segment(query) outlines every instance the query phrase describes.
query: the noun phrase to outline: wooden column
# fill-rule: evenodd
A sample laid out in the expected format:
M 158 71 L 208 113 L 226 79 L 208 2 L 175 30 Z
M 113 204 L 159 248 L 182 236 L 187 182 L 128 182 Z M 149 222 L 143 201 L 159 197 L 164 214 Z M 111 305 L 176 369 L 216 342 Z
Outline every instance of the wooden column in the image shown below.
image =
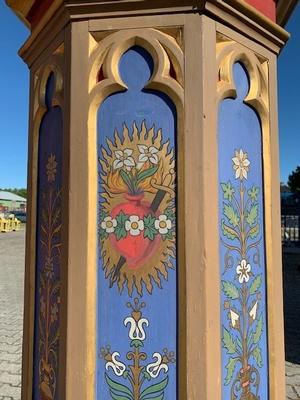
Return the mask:
M 29 190 L 26 260 L 22 399 L 69 399 L 184 400 L 285 399 L 280 224 L 276 60 L 289 35 L 267 16 L 274 18 L 275 2 L 247 2 L 238 0 L 178 1 L 73 1 L 22 2 L 10 0 L 9 4 L 31 28 L 31 35 L 20 51 L 31 72 L 28 192 Z

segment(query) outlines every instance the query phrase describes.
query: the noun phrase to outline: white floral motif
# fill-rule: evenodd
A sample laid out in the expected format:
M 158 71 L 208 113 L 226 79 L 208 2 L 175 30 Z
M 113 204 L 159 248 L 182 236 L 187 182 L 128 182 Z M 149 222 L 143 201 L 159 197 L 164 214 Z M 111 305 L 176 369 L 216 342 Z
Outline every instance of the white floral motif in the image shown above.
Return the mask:
M 116 359 L 116 357 L 118 357 L 121 355 L 117 352 L 113 352 L 111 356 L 111 361 L 108 361 L 105 366 L 106 370 L 107 370 L 110 368 L 112 368 L 116 376 L 122 376 L 126 369 L 126 366 L 121 362 Z
M 239 319 L 239 314 L 238 314 L 232 310 L 230 310 L 230 316 L 233 329 L 236 325 Z
M 146 336 L 146 334 L 143 325 L 149 326 L 149 322 L 146 318 L 142 318 L 137 321 L 132 317 L 127 317 L 124 321 L 124 325 L 127 326 L 129 322 L 130 326 L 129 335 L 130 340 L 135 340 L 137 339 L 143 341 L 145 340 Z
M 132 236 L 137 236 L 141 233 L 140 232 L 144 230 L 144 221 L 139 218 L 138 216 L 134 215 L 133 215 L 128 218 L 130 219 L 125 222 L 125 227 L 126 231 L 129 231 Z
M 249 314 L 253 321 L 256 319 L 258 305 L 258 301 L 256 301 L 251 310 L 249 313 Z
M 168 369 L 168 365 L 162 362 L 162 357 L 160 353 L 154 353 L 152 357 L 155 359 L 156 359 L 156 361 L 147 365 L 146 370 L 152 378 L 157 378 L 161 371 L 164 370 L 165 373 L 167 373 L 169 368 Z
M 166 215 L 160 215 L 155 221 L 155 229 L 159 231 L 160 234 L 164 235 L 168 233 L 168 232 L 172 227 L 172 225 L 171 220 L 168 219 Z
M 124 149 L 123 151 L 121 150 L 117 150 L 114 152 L 116 157 L 116 158 L 113 164 L 113 167 L 115 170 L 120 169 L 124 167 L 129 171 L 135 166 L 135 162 L 132 156 L 133 152 L 133 150 L 131 149 Z
M 245 151 L 245 154 L 241 148 L 239 151 L 235 151 L 235 157 L 232 158 L 233 164 L 233 168 L 236 172 L 235 173 L 235 178 L 240 180 L 247 179 L 247 174 L 249 170 L 250 162 L 247 157 L 248 157 L 248 155 Z
M 239 276 L 239 278 L 238 278 L 240 283 L 247 282 L 248 282 L 250 277 L 249 273 L 251 272 L 251 266 L 244 258 L 237 267 L 236 270 L 236 271 Z
M 145 145 L 138 145 L 138 148 L 140 153 L 138 161 L 138 167 L 141 168 L 144 164 L 145 162 L 150 161 L 152 164 L 157 165 L 159 160 L 159 159 L 157 154 L 159 150 L 156 147 L 152 146 L 149 147 Z
M 101 228 L 107 232 L 105 233 L 112 233 L 114 232 L 117 225 L 117 220 L 109 216 L 107 217 L 105 217 L 101 224 Z

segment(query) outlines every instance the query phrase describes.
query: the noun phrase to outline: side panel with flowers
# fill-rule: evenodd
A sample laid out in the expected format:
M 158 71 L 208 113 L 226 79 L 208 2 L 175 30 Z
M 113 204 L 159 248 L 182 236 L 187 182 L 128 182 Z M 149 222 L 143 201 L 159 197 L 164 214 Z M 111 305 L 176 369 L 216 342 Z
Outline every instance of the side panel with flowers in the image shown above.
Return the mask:
M 263 183 L 262 136 L 260 121 L 255 111 L 245 104 L 244 100 L 249 90 L 249 75 L 240 63 L 235 63 L 234 68 L 234 79 L 237 92 L 237 99 L 226 99 L 221 102 L 219 110 L 219 174 L 220 188 L 219 203 L 220 225 L 220 239 L 222 320 L 223 400 L 250 399 L 268 399 L 268 369 L 266 291 L 266 279 L 264 234 Z
M 175 216 L 175 160 L 176 114 L 175 107 L 167 96 L 157 91 L 144 89 L 153 72 L 153 60 L 145 50 L 135 46 L 124 53 L 120 60 L 119 69 L 121 77 L 128 89 L 124 92 L 113 94 L 103 102 L 98 112 L 99 202 L 98 213 L 99 261 L 98 284 L 98 344 L 97 379 L 97 398 L 104 400 L 113 399 L 142 400 L 177 399 L 177 391 L 175 351 L 177 344 L 177 304 Z
M 46 88 L 46 104 L 47 110 L 41 122 L 39 133 L 38 158 L 37 213 L 36 254 L 36 279 L 34 351 L 34 368 L 33 399 L 51 400 L 58 399 L 58 390 L 57 386 L 59 362 L 59 340 L 60 278 L 61 256 L 61 187 L 62 165 L 62 135 L 63 129 L 62 112 L 60 108 L 51 106 L 55 83 L 55 77 L 53 73 L 49 77 Z

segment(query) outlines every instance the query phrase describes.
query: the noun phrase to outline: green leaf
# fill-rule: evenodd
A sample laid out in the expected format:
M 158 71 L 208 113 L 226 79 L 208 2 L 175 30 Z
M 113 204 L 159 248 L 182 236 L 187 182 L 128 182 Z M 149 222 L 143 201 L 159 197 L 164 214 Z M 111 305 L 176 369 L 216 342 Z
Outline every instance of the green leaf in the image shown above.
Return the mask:
M 256 225 L 248 231 L 250 232 L 248 233 L 251 238 L 251 239 L 255 239 L 258 235 L 259 234 L 260 226 L 261 225 L 257 224 Z
M 253 281 L 250 287 L 250 293 L 251 295 L 255 294 L 260 287 L 261 287 L 262 281 L 262 276 L 261 274 L 257 276 Z
M 231 201 L 232 199 L 232 197 L 235 192 L 234 187 L 232 186 L 230 181 L 227 182 L 229 183 L 221 183 L 221 187 L 223 191 L 224 200 L 225 199 Z
M 131 390 L 126 386 L 115 381 L 110 378 L 106 372 L 105 374 L 105 378 L 108 385 L 111 390 L 116 394 L 120 393 L 121 394 L 124 396 L 126 396 L 130 399 L 134 398 L 133 397 Z
M 232 228 L 225 224 L 224 220 L 222 220 L 221 225 L 222 230 L 223 234 L 223 235 L 232 240 L 233 240 L 239 237 L 236 231 Z
M 130 344 L 131 347 L 139 348 L 144 346 L 142 341 L 138 339 L 133 339 Z
M 224 203 L 223 213 L 227 218 L 230 224 L 234 227 L 236 227 L 239 223 L 239 218 L 236 212 L 232 206 Z
M 101 209 L 99 213 L 100 221 L 102 222 L 104 219 L 105 218 L 109 215 L 108 214 L 104 209 Z
M 131 400 L 132 398 L 133 397 L 128 398 L 130 397 L 126 397 L 123 395 L 119 395 L 116 393 L 112 391 L 110 391 L 111 398 L 114 400 Z
M 263 315 L 261 314 L 258 320 L 257 324 L 256 329 L 253 333 L 253 343 L 256 344 L 258 343 L 262 335 L 263 329 Z
M 153 241 L 158 232 L 157 231 L 155 228 L 155 217 L 151 215 L 147 215 L 149 216 L 145 216 L 143 220 L 144 220 L 144 237 L 149 239 Z
M 172 240 L 174 238 L 175 232 L 173 230 L 169 230 L 165 235 L 162 235 L 162 239 L 165 240 Z
M 253 357 L 254 357 L 256 361 L 258 366 L 261 368 L 262 368 L 263 364 L 262 356 L 261 352 L 261 348 L 258 346 L 256 346 L 253 351 Z
M 126 171 L 121 169 L 120 171 L 120 175 L 124 182 L 131 192 L 134 192 L 134 186 L 132 181 L 132 177 Z
M 170 208 L 169 208 L 167 209 L 166 209 L 164 213 L 167 217 L 167 218 L 171 220 L 171 222 L 175 222 L 176 218 L 174 209 Z
M 256 224 L 258 215 L 258 204 L 254 204 L 251 208 L 247 215 L 246 220 L 249 225 L 252 226 L 255 224 Z
M 227 281 L 222 281 L 222 289 L 225 295 L 231 299 L 234 300 L 239 298 L 239 291 L 237 287 L 231 282 Z
M 159 395 L 154 397 L 149 397 L 142 399 L 145 400 L 163 400 L 164 398 L 164 393 L 163 393 Z
M 109 235 L 108 234 L 104 229 L 100 228 L 99 230 L 99 234 L 100 240 L 107 239 Z
M 248 190 L 248 194 L 252 201 L 253 202 L 257 201 L 257 198 L 259 193 L 259 189 L 258 187 L 252 186 L 252 188 Z
M 146 170 L 144 170 L 138 173 L 137 178 L 137 182 L 139 183 L 153 175 L 157 172 L 158 168 L 158 166 L 154 166 Z
M 126 215 L 121 211 L 116 217 L 117 222 L 117 226 L 115 229 L 115 231 L 116 239 L 119 240 L 123 238 L 126 238 L 127 234 L 127 232 L 125 229 L 125 223 L 128 219 L 128 216 Z
M 229 358 L 229 360 L 225 368 L 227 369 L 227 374 L 225 380 L 225 385 L 229 385 L 233 377 L 234 372 L 236 365 L 239 360 L 239 358 Z
M 158 383 L 150 386 L 145 389 L 141 394 L 141 399 L 139 400 L 146 400 L 147 396 L 149 399 L 149 395 L 154 394 L 158 394 L 163 391 L 164 391 L 168 384 L 168 379 L 169 381 L 168 375 L 167 377 Z
M 230 333 L 226 328 L 223 328 L 223 344 L 227 351 L 227 354 L 235 354 L 236 352 L 236 345 L 232 335 Z

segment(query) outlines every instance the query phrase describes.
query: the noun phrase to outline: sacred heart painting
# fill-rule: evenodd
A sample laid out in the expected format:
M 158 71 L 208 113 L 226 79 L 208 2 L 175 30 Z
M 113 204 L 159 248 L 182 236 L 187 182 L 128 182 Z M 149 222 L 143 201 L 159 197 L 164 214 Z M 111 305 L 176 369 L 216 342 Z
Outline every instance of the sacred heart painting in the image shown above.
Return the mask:
M 173 267 L 170 258 L 175 258 L 175 171 L 174 150 L 170 145 L 170 140 L 164 140 L 162 129 L 155 131 L 154 127 L 149 129 L 144 121 L 139 130 L 135 122 L 131 128 L 124 123 L 122 133 L 115 130 L 113 139 L 106 139 L 107 146 L 102 146 L 99 160 L 102 185 L 99 225 L 99 235 L 101 243 L 101 253 L 106 277 L 109 281 L 111 288 L 115 283 L 121 292 L 125 284 L 130 295 L 135 287 L 138 293 L 142 293 L 144 283 L 148 293 L 152 292 L 154 281 L 160 288 L 162 284 L 162 278 L 167 279 L 168 269 Z

